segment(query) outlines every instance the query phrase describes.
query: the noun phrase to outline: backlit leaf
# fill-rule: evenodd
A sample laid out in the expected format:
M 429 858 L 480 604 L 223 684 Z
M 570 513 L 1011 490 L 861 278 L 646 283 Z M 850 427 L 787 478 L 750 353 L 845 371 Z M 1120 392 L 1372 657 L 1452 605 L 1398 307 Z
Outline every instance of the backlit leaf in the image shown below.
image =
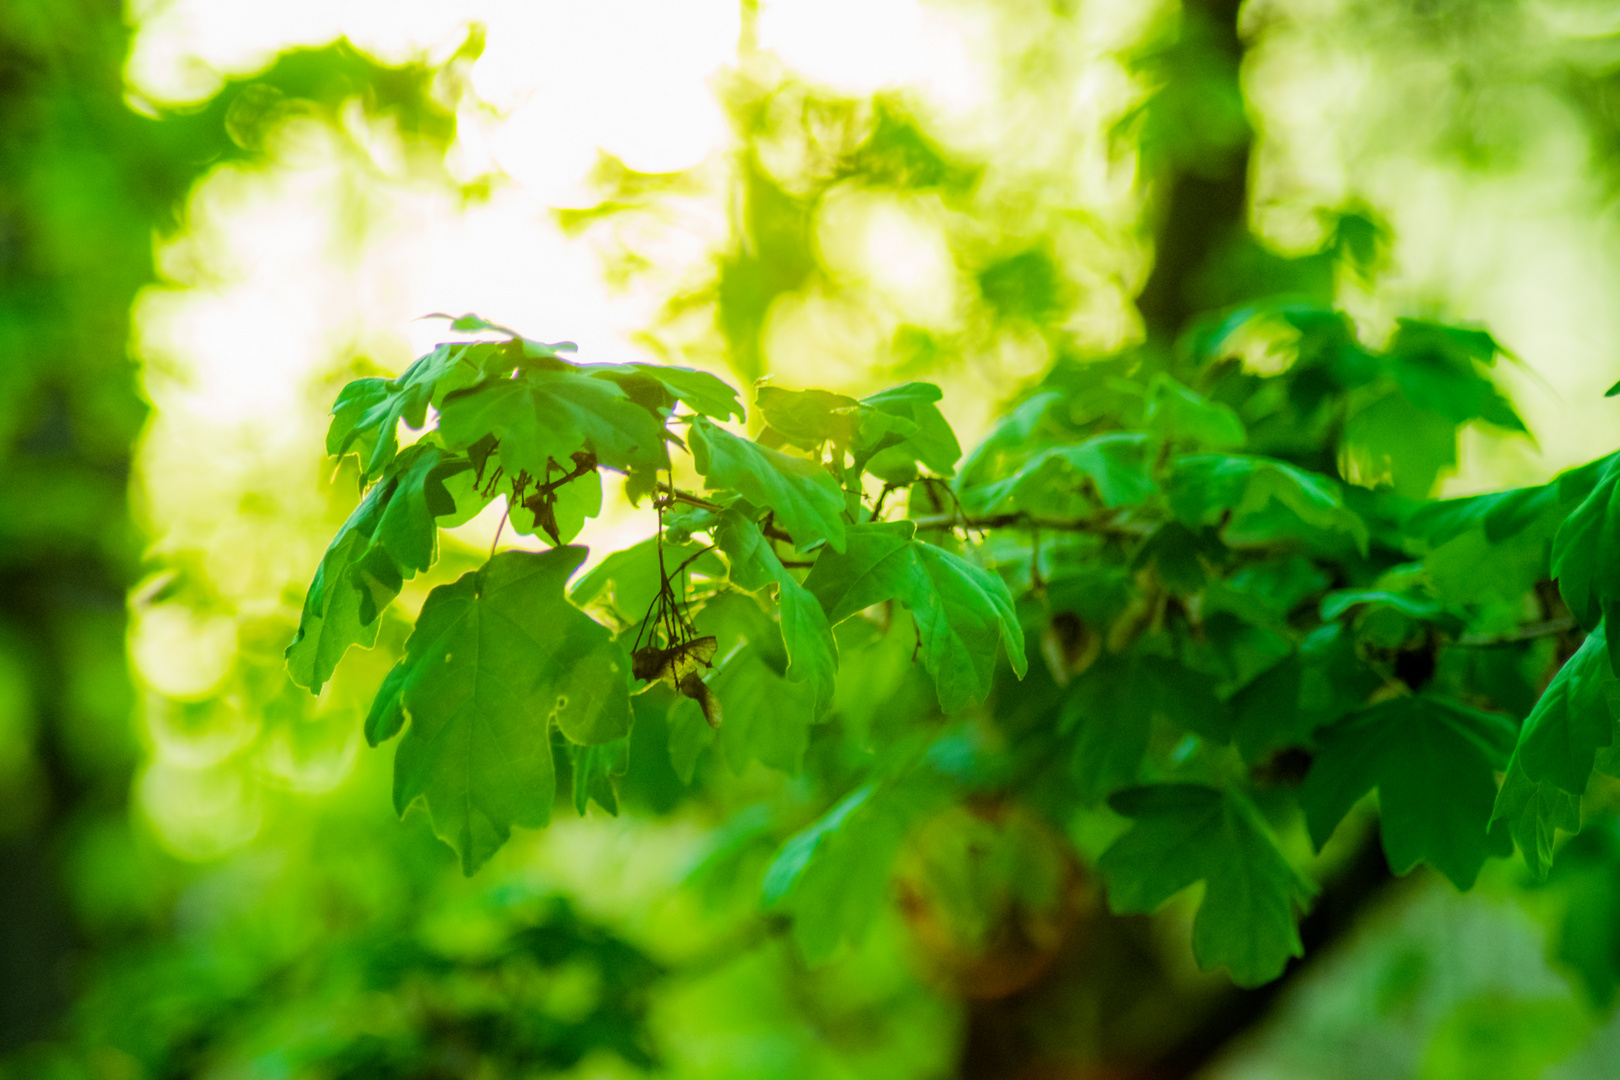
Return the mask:
M 471 874 L 505 842 L 513 825 L 539 827 L 549 822 L 555 785 L 550 733 L 553 722 L 577 740 L 610 741 L 629 731 L 629 661 L 608 631 L 567 602 L 564 585 L 585 556 L 585 549 L 571 546 L 542 553 L 503 552 L 482 568 L 430 593 L 407 645 L 399 696 L 408 723 L 395 760 L 394 804 L 401 813 L 418 798 L 425 802 L 437 834 L 458 851 L 464 871 Z

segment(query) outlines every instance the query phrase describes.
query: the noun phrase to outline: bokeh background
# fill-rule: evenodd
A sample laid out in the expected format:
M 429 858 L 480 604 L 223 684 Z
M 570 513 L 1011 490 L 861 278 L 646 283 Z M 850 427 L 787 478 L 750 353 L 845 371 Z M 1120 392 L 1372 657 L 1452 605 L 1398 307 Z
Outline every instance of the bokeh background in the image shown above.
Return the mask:
M 669 771 L 625 793 L 625 814 L 563 815 L 466 880 L 420 818 L 390 812 L 390 751 L 366 750 L 358 722 L 406 622 L 314 699 L 287 685 L 279 667 L 311 571 L 356 494 L 321 453 L 326 409 L 345 378 L 400 371 L 446 331 L 429 313 L 474 311 L 600 361 L 661 359 L 752 381 L 860 392 L 921 376 L 945 387 L 943 408 L 969 445 L 1019 387 L 1055 362 L 1173 338 L 1195 312 L 1278 292 L 1340 303 L 1376 341 L 1404 314 L 1486 326 L 1515 356 L 1499 373 L 1533 435 L 1466 431 L 1457 461 L 1436 460 L 1436 491 L 1456 495 L 1539 481 L 1615 448 L 1617 407 L 1601 394 L 1620 374 L 1620 4 L 1605 0 L 1172 0 L 594 0 L 590 3 L 432 0 L 4 0 L 0 5 L 0 874 L 0 1076 L 466 1076 L 921 1077 L 992 1074 L 994 1032 L 1088 1046 L 1087 1004 L 1047 1002 L 1022 1028 L 923 979 L 897 916 L 823 966 L 807 967 L 756 902 L 771 805 L 795 799 L 794 780 L 758 766 L 685 785 Z M 1597 829 L 1572 844 L 1546 886 L 1501 862 L 1466 896 L 1424 871 L 1384 891 L 1294 979 L 1208 1023 L 1210 1044 L 1161 1075 L 1263 1078 L 1620 1076 L 1620 835 Z M 457 529 L 439 569 L 406 588 L 405 605 L 480 560 L 495 536 L 498 510 Z M 599 555 L 650 533 L 647 515 L 614 503 L 583 537 Z M 1142 1042 L 1182 1020 L 1141 1015 Z

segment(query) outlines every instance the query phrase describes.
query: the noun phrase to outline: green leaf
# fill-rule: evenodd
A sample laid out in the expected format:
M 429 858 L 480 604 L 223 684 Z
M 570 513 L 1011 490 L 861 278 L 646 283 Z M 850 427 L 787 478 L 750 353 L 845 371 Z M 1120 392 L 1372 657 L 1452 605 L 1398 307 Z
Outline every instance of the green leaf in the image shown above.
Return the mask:
M 1487 542 L 1493 545 L 1506 541 L 1557 509 L 1559 502 L 1558 485 L 1548 484 L 1465 498 L 1439 501 L 1426 505 L 1413 514 L 1406 524 L 1408 530 L 1424 537 L 1432 547 L 1439 547 L 1477 527 L 1482 527 Z
M 1141 691 L 1150 687 L 1139 677 L 1141 666 L 1128 660 L 1102 659 L 1074 680 L 1060 710 L 1059 730 L 1073 737 L 1071 769 L 1080 799 L 1094 803 L 1116 790 L 1137 783 L 1148 745 L 1153 708 Z
M 513 825 L 539 827 L 549 822 L 555 786 L 550 730 L 553 721 L 575 741 L 609 742 L 629 731 L 629 661 L 608 631 L 567 602 L 563 587 L 587 553 L 583 548 L 567 546 L 542 553 L 508 552 L 430 594 L 407 645 L 399 697 L 409 723 L 395 759 L 394 800 L 400 813 L 419 798 L 426 803 L 436 833 L 458 852 L 465 873 L 472 873 L 505 842 Z
M 375 747 L 397 735 L 402 728 L 406 719 L 401 699 L 407 668 L 402 661 L 390 669 L 376 695 L 364 725 L 364 732 L 369 745 Z
M 351 645 L 371 646 L 376 641 L 378 616 L 400 591 L 404 578 L 431 566 L 437 554 L 437 518 L 458 512 L 444 482 L 470 470 L 466 459 L 452 458 L 431 444 L 418 443 L 395 457 L 330 543 L 308 591 L 297 634 L 286 651 L 289 675 L 299 685 L 318 693 Z
M 1606 615 L 1620 609 L 1620 468 L 1612 464 L 1605 468 L 1591 490 L 1560 526 L 1553 541 L 1551 571 L 1558 584 L 1561 595 L 1575 617 L 1585 628 L 1594 629 Z M 1611 665 L 1620 660 L 1620 642 L 1609 641 Z
M 1552 862 L 1557 832 L 1576 833 L 1581 828 L 1580 797 L 1562 790 L 1555 784 L 1546 780 L 1532 780 L 1523 769 L 1510 767 L 1493 809 L 1492 825 L 1504 820 L 1532 873 L 1539 879 L 1545 879 Z
M 334 404 L 327 440 L 327 452 L 338 457 L 360 444 L 363 476 L 376 477 L 392 460 L 398 450 L 396 427 L 401 419 L 414 428 L 424 427 L 428 404 L 441 402 L 448 393 L 471 385 L 483 378 L 483 370 L 469 358 L 469 351 L 480 347 L 461 343 L 445 343 L 415 361 L 404 373 L 393 379 L 363 379 L 348 383 Z
M 858 425 L 859 401 L 845 395 L 818 389 L 792 390 L 766 385 L 756 389 L 756 404 L 771 429 L 792 445 L 810 452 L 827 442 L 847 448 L 854 440 Z
M 762 896 L 767 907 L 788 910 L 794 915 L 793 936 L 806 960 L 814 965 L 828 959 L 843 940 L 859 941 L 874 917 L 888 905 L 893 865 L 918 810 L 917 799 L 898 798 L 893 791 L 878 791 L 871 785 L 857 789 L 810 826 L 788 840 L 765 874 Z
M 1413 499 L 1427 499 L 1441 473 L 1457 465 L 1457 424 L 1443 415 L 1415 405 L 1405 394 L 1392 390 L 1354 412 L 1345 425 L 1344 448 L 1348 478 L 1365 487 L 1389 485 L 1397 496 Z
M 1005 459 L 1026 447 L 1047 421 L 1055 406 L 1064 401 L 1064 395 L 1056 391 L 1045 391 L 1033 395 L 1021 403 L 997 423 L 981 444 L 968 454 L 960 470 L 959 485 L 964 488 L 984 482 L 985 477 L 998 475 L 1003 472 Z
M 727 432 L 701 417 L 694 420 L 690 430 L 691 449 L 698 472 L 705 477 L 709 489 L 734 489 L 755 505 L 770 509 L 802 550 L 817 540 L 825 540 L 834 550 L 843 551 L 845 540 L 845 496 L 837 481 L 821 465 L 807 459 L 788 456 Z
M 1146 422 L 1149 431 L 1170 442 L 1190 444 L 1212 450 L 1239 449 L 1247 443 L 1247 433 L 1240 418 L 1228 405 L 1209 400 L 1163 373 L 1154 376 L 1148 391 Z
M 914 429 L 899 436 L 899 441 L 879 448 L 879 440 L 871 437 L 869 431 L 882 425 L 865 424 L 859 434 L 857 458 L 861 467 L 887 482 L 904 484 L 917 476 L 916 463 L 921 463 L 937 475 L 950 476 L 962 454 L 959 441 L 936 404 L 943 397 L 940 388 L 932 383 L 910 382 L 861 399 L 869 414 L 876 413 L 897 418 L 909 423 Z
M 741 774 L 753 760 L 792 775 L 798 773 L 809 744 L 809 730 L 817 718 L 817 689 L 812 683 L 791 681 L 774 671 L 754 645 L 745 645 L 728 656 L 708 682 L 724 708 L 724 721 L 719 728 L 719 740 L 733 772 Z
M 669 709 L 667 715 L 668 737 L 668 753 L 672 769 L 683 784 L 691 784 L 698 758 L 704 750 L 714 743 L 718 733 L 707 721 L 698 702 L 680 695 Z
M 1320 850 L 1350 808 L 1371 789 L 1378 789 L 1383 844 L 1392 869 L 1402 875 L 1422 860 L 1446 875 L 1459 889 L 1469 889 L 1492 846 L 1487 834 L 1496 792 L 1495 774 L 1507 758 L 1515 734 L 1512 722 L 1503 716 L 1471 709 L 1442 699 L 1426 696 L 1390 699 L 1352 715 L 1318 733 L 1319 750 L 1299 794 L 1313 842 Z
M 943 710 L 950 714 L 989 695 L 998 641 L 1004 644 L 1014 671 L 1021 679 L 1027 667 L 1023 636 L 1008 589 L 1000 577 L 942 549 L 913 539 L 914 526 L 910 521 L 851 526 L 845 552 L 822 552 L 804 585 L 819 600 L 834 625 L 868 607 L 892 599 L 905 603 L 916 619 L 925 669 L 934 677 Z
M 1055 496 L 1079 490 L 1081 480 L 1089 480 L 1101 502 L 1108 507 L 1140 504 L 1158 491 L 1145 458 L 1148 436 L 1137 433 L 1112 433 L 1093 437 L 1077 445 L 1046 448 L 1035 455 L 1010 477 L 963 493 L 963 498 L 988 512 L 1004 509 L 1063 513 L 1062 508 L 1047 505 Z
M 422 447 L 419 453 L 409 459 L 408 466 L 398 471 L 398 486 L 384 507 L 376 531 L 376 540 L 393 560 L 402 573 L 427 571 L 437 558 L 437 518 L 456 515 L 457 507 L 446 486 L 446 480 L 472 469 L 471 464 L 463 458 L 450 456 L 432 447 Z M 398 460 L 403 464 L 408 458 L 402 454 Z
M 354 572 L 372 546 L 372 537 L 398 482 L 397 477 L 386 477 L 373 486 L 335 536 L 316 571 L 306 597 L 297 634 L 285 652 L 289 674 L 295 683 L 317 693 L 329 678 L 347 649 L 356 643 L 369 648 L 376 640 L 375 608 L 354 577 Z M 363 610 L 372 610 L 372 618 L 363 618 Z
M 524 369 L 516 377 L 496 380 L 448 396 L 441 407 L 438 431 L 451 449 L 467 448 L 488 436 L 497 438 L 500 464 L 510 477 L 525 471 L 536 483 L 562 476 L 574 468 L 574 453 L 591 453 L 600 464 L 620 469 L 660 469 L 668 466 L 661 419 L 633 401 L 614 383 L 567 369 Z
M 572 800 L 576 811 L 581 817 L 585 816 L 588 802 L 593 799 L 612 816 L 618 817 L 618 799 L 614 784 L 615 778 L 624 776 L 629 770 L 629 737 L 622 737 L 609 742 L 589 746 L 569 745 L 572 768 Z
M 1324 531 L 1342 533 L 1352 538 L 1363 552 L 1368 547 L 1367 525 L 1346 505 L 1339 489 L 1329 479 L 1271 459 L 1242 455 L 1202 454 L 1183 456 L 1175 461 L 1169 487 L 1170 506 L 1178 519 L 1192 529 L 1214 523 L 1229 510 L 1235 519 L 1264 510 L 1273 501 L 1287 508 L 1305 524 Z
M 1177 892 L 1201 880 L 1207 886 L 1193 925 L 1193 951 L 1200 968 L 1228 967 L 1234 982 L 1244 986 L 1260 985 L 1280 975 L 1288 959 L 1303 953 L 1294 917 L 1295 908 L 1307 902 L 1315 890 L 1290 867 L 1251 805 L 1237 796 L 1199 785 L 1171 784 L 1135 788 L 1115 794 L 1109 804 L 1134 822 L 1131 828 L 1103 853 L 1097 865 L 1107 884 L 1110 907 L 1117 913 L 1151 913 Z
M 1620 682 L 1614 678 L 1604 626 L 1600 625 L 1555 675 L 1522 727 L 1491 817 L 1506 821 L 1532 870 L 1543 877 L 1550 862 L 1556 831 L 1576 832 L 1579 827 L 1579 800 L 1586 788 L 1600 751 L 1614 744 L 1616 704 L 1620 704 Z
M 788 679 L 811 684 L 814 694 L 814 716 L 821 717 L 832 702 L 838 661 L 836 645 L 825 610 L 813 595 L 785 568 L 756 523 L 733 507 L 722 514 L 714 537 L 730 561 L 732 582 L 752 592 L 776 584 L 781 631 L 789 660 Z
M 696 413 L 722 421 L 734 416 L 743 421 L 745 414 L 735 389 L 711 373 L 684 367 L 643 363 L 629 363 L 600 369 L 605 376 L 625 387 L 634 399 L 639 395 L 631 388 L 633 380 L 643 380 L 656 384 L 671 399 L 685 404 Z
M 1492 363 L 1500 348 L 1488 333 L 1408 319 L 1401 319 L 1387 351 L 1395 379 L 1412 404 L 1439 414 L 1456 425 L 1479 419 L 1510 431 L 1526 432 L 1524 424 L 1492 382 L 1477 370 L 1476 365 Z
M 570 598 L 578 607 L 598 606 L 612 613 L 621 624 L 636 625 L 646 616 L 659 592 L 662 576 L 657 536 L 651 537 L 630 547 L 610 554 L 576 581 L 570 592 Z M 663 546 L 663 568 L 672 573 L 684 564 L 688 577 L 700 576 L 716 582 L 726 578 L 726 568 L 717 556 L 705 554 L 703 545 L 688 541 L 684 543 L 665 542 Z

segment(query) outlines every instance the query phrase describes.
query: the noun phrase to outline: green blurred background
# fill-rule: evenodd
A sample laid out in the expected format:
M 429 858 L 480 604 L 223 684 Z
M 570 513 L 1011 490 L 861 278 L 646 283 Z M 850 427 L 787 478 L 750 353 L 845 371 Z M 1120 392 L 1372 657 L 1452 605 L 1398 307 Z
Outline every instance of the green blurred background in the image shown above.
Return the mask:
M 737 776 L 709 761 L 688 785 L 645 742 L 619 817 L 592 810 L 520 837 L 471 880 L 415 814 L 395 820 L 387 793 L 391 751 L 365 751 L 358 721 L 407 624 L 398 620 L 316 700 L 289 686 L 279 666 L 311 568 L 356 492 L 321 454 L 326 407 L 346 377 L 399 371 L 443 330 L 421 314 L 473 310 L 539 337 L 575 339 L 589 360 L 668 359 L 730 376 L 859 392 L 918 376 L 945 386 L 944 410 L 970 444 L 1017 389 L 1057 363 L 1174 339 L 1196 312 L 1281 293 L 1340 304 L 1376 340 L 1400 314 L 1486 325 L 1521 361 L 1501 373 L 1534 437 L 1465 431 L 1459 455 L 1433 454 L 1432 490 L 1453 495 L 1536 481 L 1615 448 L 1614 405 L 1600 395 L 1620 374 L 1620 3 L 1587 0 L 752 0 L 244 4 L 214 0 L 4 0 L 0 5 L 0 739 L 0 1075 L 67 1077 L 609 1076 L 780 1077 L 1612 1077 L 1620 1074 L 1620 828 L 1600 819 L 1567 848 L 1546 885 L 1499 861 L 1467 896 L 1427 872 L 1370 888 L 1307 962 L 1269 991 L 1233 996 L 1218 977 L 1177 969 L 1135 1015 L 1102 1019 L 1115 971 L 1059 971 L 1042 994 L 972 1001 L 919 965 L 916 929 L 891 912 L 825 966 L 807 967 L 756 897 L 782 821 L 811 801 L 803 782 L 757 765 Z M 406 589 L 406 605 L 483 558 L 497 523 L 490 513 L 456 530 L 439 568 Z M 615 505 L 584 536 L 600 554 L 646 535 L 648 522 Z M 1185 905 L 1140 930 L 1169 954 L 1185 939 Z

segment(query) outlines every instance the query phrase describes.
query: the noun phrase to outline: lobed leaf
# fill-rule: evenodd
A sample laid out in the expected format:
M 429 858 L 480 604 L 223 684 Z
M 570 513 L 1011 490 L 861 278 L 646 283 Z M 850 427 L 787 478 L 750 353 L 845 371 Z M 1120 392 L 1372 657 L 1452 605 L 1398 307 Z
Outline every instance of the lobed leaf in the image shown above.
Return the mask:
M 752 592 L 776 584 L 780 626 L 789 662 L 787 674 L 792 681 L 811 683 L 814 695 L 814 715 L 820 718 L 831 704 L 836 682 L 837 651 L 827 614 L 819 602 L 782 564 L 757 524 L 733 507 L 722 514 L 714 538 L 730 562 L 732 582 Z
M 436 518 L 458 512 L 444 482 L 471 469 L 465 459 L 452 457 L 431 444 L 419 443 L 396 456 L 337 533 L 324 555 L 306 596 L 298 631 L 286 652 L 289 675 L 297 684 L 318 693 L 351 645 L 371 646 L 376 641 L 378 616 L 399 592 L 405 578 L 431 565 L 436 555 Z
M 408 723 L 395 760 L 394 801 L 399 813 L 419 799 L 426 804 L 435 832 L 458 852 L 465 873 L 472 873 L 505 842 L 513 825 L 537 827 L 548 823 L 556 784 L 550 734 L 553 723 L 574 742 L 600 744 L 619 738 L 629 730 L 629 660 L 609 632 L 570 604 L 563 589 L 587 553 L 581 547 L 564 547 L 542 553 L 506 552 L 430 594 L 407 645 L 402 673 L 390 679 Z
M 1319 850 L 1354 804 L 1370 790 L 1378 790 L 1383 844 L 1392 870 L 1403 875 L 1421 860 L 1445 874 L 1461 890 L 1472 885 L 1486 856 L 1497 848 L 1487 836 L 1496 792 L 1495 774 L 1508 758 L 1514 735 L 1513 723 L 1504 716 L 1482 712 L 1434 696 L 1393 698 L 1354 714 L 1317 733 L 1318 751 L 1298 796 L 1314 843 Z
M 1110 908 L 1117 913 L 1151 913 L 1172 896 L 1200 880 L 1207 886 L 1193 925 L 1193 951 L 1200 968 L 1228 967 L 1234 982 L 1244 986 L 1259 985 L 1280 975 L 1289 958 L 1303 953 L 1293 911 L 1311 898 L 1315 890 L 1291 868 L 1251 805 L 1237 795 L 1193 784 L 1162 784 L 1119 791 L 1109 801 L 1114 810 L 1133 820 L 1132 827 L 1102 854 L 1097 866 L 1107 885 Z
M 694 420 L 690 432 L 691 449 L 698 472 L 704 476 L 709 489 L 733 489 L 754 504 L 773 511 L 777 520 L 792 536 L 801 550 L 821 539 L 840 552 L 845 545 L 845 495 L 835 479 L 818 464 L 807 459 L 791 457 L 729 433 L 701 417 Z
M 502 468 L 512 477 L 523 471 L 539 483 L 567 474 L 574 467 L 573 454 L 589 453 L 601 464 L 620 469 L 660 469 L 669 466 L 662 423 L 655 414 L 632 401 L 619 385 L 567 368 L 521 370 L 516 377 L 496 380 L 447 396 L 440 409 L 439 432 L 448 447 L 463 450 L 493 436 Z
M 987 697 L 990 688 L 998 642 L 1004 645 L 1013 669 L 1021 679 L 1027 667 L 1023 635 L 1009 591 L 1000 577 L 940 548 L 913 540 L 915 525 L 905 521 L 851 526 L 845 552 L 822 552 L 804 585 L 817 598 L 834 625 L 870 606 L 889 600 L 900 600 L 914 613 L 925 667 L 934 678 L 942 707 L 948 714 Z

